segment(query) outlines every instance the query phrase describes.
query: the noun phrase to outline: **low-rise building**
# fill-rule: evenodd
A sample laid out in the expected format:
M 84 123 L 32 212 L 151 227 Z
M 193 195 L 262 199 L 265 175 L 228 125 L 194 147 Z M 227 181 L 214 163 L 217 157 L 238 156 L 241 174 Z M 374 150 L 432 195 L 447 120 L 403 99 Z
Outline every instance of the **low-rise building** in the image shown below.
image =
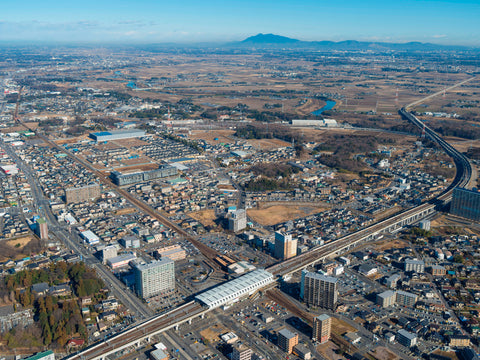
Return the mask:
M 417 342 L 417 335 L 409 332 L 403 329 L 400 329 L 397 334 L 397 341 L 401 344 L 409 348 L 414 346 Z
M 384 308 L 394 305 L 396 300 L 396 292 L 392 290 L 388 290 L 381 293 L 377 294 L 376 299 L 376 303 Z

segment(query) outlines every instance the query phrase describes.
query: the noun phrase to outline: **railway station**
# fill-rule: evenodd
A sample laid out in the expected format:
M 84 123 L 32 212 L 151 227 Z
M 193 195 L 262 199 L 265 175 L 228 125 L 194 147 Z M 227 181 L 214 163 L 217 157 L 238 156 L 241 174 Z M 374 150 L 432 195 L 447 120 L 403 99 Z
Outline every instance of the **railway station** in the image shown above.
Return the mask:
M 216 308 L 220 306 L 230 304 L 236 302 L 240 297 L 253 294 L 256 291 L 274 282 L 274 275 L 267 271 L 262 269 L 258 269 L 240 277 L 220 285 L 201 294 L 196 296 L 195 299 L 210 309 Z

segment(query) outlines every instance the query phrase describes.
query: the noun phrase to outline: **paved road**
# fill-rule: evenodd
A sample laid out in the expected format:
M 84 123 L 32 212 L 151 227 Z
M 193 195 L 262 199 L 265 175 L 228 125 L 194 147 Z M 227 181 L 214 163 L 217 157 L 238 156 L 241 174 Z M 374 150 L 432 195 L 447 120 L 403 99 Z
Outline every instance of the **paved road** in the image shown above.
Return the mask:
M 32 195 L 37 213 L 47 221 L 49 232 L 53 234 L 69 248 L 75 253 L 81 256 L 87 265 L 95 268 L 98 274 L 113 293 L 137 318 L 144 318 L 154 315 L 153 311 L 132 293 L 128 290 L 126 290 L 124 285 L 108 270 L 101 264 L 101 262 L 90 253 L 81 245 L 81 240 L 78 234 L 68 232 L 57 220 L 50 210 L 49 202 L 44 196 L 43 192 L 39 187 L 35 176 L 30 168 L 24 163 L 10 146 L 1 140 L 4 150 L 14 161 L 19 169 L 23 171 L 31 187 Z

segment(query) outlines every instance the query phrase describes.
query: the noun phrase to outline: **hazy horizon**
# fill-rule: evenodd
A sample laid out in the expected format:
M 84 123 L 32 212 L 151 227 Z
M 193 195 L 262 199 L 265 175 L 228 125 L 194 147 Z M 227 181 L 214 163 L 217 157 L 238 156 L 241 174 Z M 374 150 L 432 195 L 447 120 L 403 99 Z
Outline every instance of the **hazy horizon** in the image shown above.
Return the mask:
M 350 40 L 401 43 L 414 41 L 444 45 L 480 46 L 480 28 L 477 23 L 480 16 L 480 2 L 472 0 L 451 1 L 426 0 L 407 0 L 400 2 L 340 0 L 334 3 L 315 0 L 306 0 L 300 3 L 289 0 L 246 0 L 239 3 L 211 0 L 200 2 L 189 0 L 180 0 L 173 3 L 169 2 L 149 0 L 130 1 L 122 0 L 86 1 L 73 3 L 51 0 L 41 1 L 25 0 L 3 4 L 0 16 L 0 42 L 41 43 L 131 44 L 168 43 L 190 44 L 203 43 L 223 43 L 242 40 L 258 33 L 271 33 L 306 41 L 337 41 Z

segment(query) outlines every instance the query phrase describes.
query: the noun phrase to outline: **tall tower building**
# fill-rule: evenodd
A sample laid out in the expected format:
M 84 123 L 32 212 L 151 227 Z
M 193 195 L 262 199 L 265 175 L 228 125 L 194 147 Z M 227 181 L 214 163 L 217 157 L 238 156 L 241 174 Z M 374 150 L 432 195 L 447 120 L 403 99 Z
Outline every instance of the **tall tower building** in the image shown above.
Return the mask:
M 274 254 L 275 258 L 279 259 L 284 260 L 288 259 L 297 255 L 297 240 L 292 238 L 291 234 L 285 234 L 281 232 L 275 232 L 275 243 Z
M 37 225 L 36 232 L 38 236 L 39 236 L 41 240 L 47 240 L 48 238 L 48 226 L 46 220 L 42 218 L 40 218 L 36 220 Z
M 138 295 L 145 299 L 158 295 L 165 292 L 171 291 L 175 289 L 175 276 L 174 261 L 167 258 L 142 265 L 135 265 L 134 268 L 136 291 Z
M 246 228 L 247 222 L 247 217 L 245 209 L 240 209 L 233 212 L 228 220 L 229 220 L 229 230 L 236 232 L 240 231 Z
M 337 283 L 338 279 L 333 277 L 311 272 L 309 272 L 302 276 L 301 293 L 303 293 L 303 299 L 307 304 L 333 310 L 335 310 L 338 296 Z
M 330 316 L 326 314 L 322 314 L 314 319 L 313 326 L 313 330 L 312 339 L 321 343 L 324 343 L 330 339 L 331 329 L 331 324 L 332 320 Z

